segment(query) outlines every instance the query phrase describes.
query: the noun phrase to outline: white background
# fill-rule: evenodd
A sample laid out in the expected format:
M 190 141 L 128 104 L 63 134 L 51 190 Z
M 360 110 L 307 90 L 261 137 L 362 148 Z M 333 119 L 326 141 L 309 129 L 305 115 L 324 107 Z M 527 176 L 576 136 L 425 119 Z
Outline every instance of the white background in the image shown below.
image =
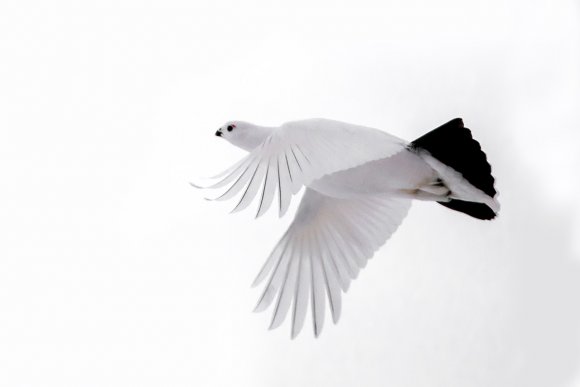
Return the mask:
M 580 134 L 580 4 L 576 1 L 426 1 L 358 2 L 181 1 L 3 2 L 0 14 L 0 386 L 567 386 L 577 382 L 580 359 Z M 233 203 L 209 203 L 187 182 L 222 170 L 243 154 L 213 134 L 226 120 L 239 119 L 269 126 L 300 118 L 325 117 L 379 128 L 410 140 L 457 116 L 463 117 L 491 160 L 502 207 L 498 220 L 481 222 L 432 203 L 415 203 L 404 224 L 361 273 L 345 297 L 339 325 L 328 323 L 319 339 L 314 339 L 309 325 L 295 341 L 289 339 L 289 325 L 267 332 L 269 314 L 250 313 L 261 290 L 248 286 L 292 216 L 279 220 L 273 213 L 255 222 L 252 211 L 228 216 Z

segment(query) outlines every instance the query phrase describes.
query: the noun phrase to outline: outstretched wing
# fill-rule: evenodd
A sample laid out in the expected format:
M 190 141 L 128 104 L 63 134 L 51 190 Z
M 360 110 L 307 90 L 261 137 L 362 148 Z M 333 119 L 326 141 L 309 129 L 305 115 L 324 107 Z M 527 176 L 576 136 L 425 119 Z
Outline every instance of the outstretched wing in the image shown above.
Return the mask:
M 292 304 L 292 339 L 302 330 L 308 304 L 311 303 L 315 336 L 319 335 L 323 327 L 325 311 L 325 301 L 327 297 L 334 324 L 338 321 L 341 310 L 341 291 L 346 292 L 352 279 L 356 278 L 360 269 L 364 267 L 377 249 L 385 243 L 398 227 L 410 208 L 410 199 L 385 197 L 368 197 L 353 199 L 339 199 L 326 196 L 308 188 L 305 192 L 294 220 L 269 257 L 252 285 L 257 285 L 269 275 L 269 279 L 254 311 L 263 311 L 276 299 L 270 330 L 277 327 L 283 322 Z
M 371 161 L 388 157 L 404 149 L 407 143 L 403 140 L 378 130 L 324 119 L 291 122 L 283 125 L 272 133 L 264 142 L 236 164 L 217 177 L 223 178 L 216 183 L 205 188 L 219 188 L 229 185 L 226 191 L 214 200 L 228 200 L 243 190 L 242 197 L 232 212 L 237 212 L 247 207 L 260 192 L 260 202 L 256 217 L 265 213 L 272 203 L 277 189 L 280 216 L 284 215 L 289 206 L 292 195 L 298 192 L 300 188 L 325 175 L 358 166 Z

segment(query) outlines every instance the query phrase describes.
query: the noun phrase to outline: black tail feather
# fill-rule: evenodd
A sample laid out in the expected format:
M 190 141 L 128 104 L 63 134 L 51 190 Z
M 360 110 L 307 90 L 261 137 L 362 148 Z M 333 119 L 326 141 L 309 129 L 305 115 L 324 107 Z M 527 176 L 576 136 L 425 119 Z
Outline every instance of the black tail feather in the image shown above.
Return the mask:
M 493 219 L 497 216 L 490 207 L 485 204 L 481 203 L 471 202 L 454 199 L 448 202 L 437 202 L 444 206 L 453 210 L 458 211 L 479 219 L 485 220 L 489 220 Z
M 469 129 L 465 127 L 461 118 L 456 118 L 418 138 L 410 144 L 410 148 L 415 150 L 424 149 L 436 159 L 460 173 L 471 184 L 493 198 L 497 193 L 494 187 L 494 179 L 491 173 L 491 167 L 479 143 L 473 138 Z M 485 204 L 458 200 L 454 200 L 439 203 L 451 209 L 462 212 L 479 219 L 493 219 L 495 215 L 494 211 Z

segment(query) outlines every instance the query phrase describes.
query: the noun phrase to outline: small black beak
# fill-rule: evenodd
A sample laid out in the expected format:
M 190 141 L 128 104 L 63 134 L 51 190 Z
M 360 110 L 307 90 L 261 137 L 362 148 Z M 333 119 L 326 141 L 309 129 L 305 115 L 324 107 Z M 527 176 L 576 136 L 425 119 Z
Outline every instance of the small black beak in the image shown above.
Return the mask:
M 222 132 L 219 130 L 217 131 L 216 131 L 215 135 L 218 136 L 222 137 L 220 136 L 222 136 Z

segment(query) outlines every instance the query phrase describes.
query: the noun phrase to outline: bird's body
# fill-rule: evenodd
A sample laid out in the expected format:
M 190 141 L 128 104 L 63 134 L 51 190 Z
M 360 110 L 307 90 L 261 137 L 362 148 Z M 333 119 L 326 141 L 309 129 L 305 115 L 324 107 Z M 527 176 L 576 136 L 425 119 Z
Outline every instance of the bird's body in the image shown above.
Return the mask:
M 412 199 L 435 201 L 447 207 L 481 219 L 492 219 L 499 209 L 490 168 L 484 153 L 460 119 L 455 119 L 410 143 L 379 130 L 325 119 L 314 119 L 286 123 L 278 128 L 258 126 L 238 121 L 227 123 L 216 134 L 250 153 L 247 157 L 217 177 L 222 179 L 207 188 L 229 187 L 217 200 L 226 200 L 243 191 L 235 212 L 246 208 L 257 194 L 260 198 L 257 215 L 262 215 L 271 205 L 277 192 L 280 217 L 287 211 L 292 196 L 302 187 L 306 188 L 294 220 L 266 262 L 253 284 L 259 283 L 268 277 L 267 285 L 256 307 L 257 311 L 264 310 L 276 299 L 271 328 L 279 326 L 292 306 L 292 338 L 299 333 L 303 325 L 307 307 L 311 304 L 315 335 L 322 329 L 326 300 L 336 323 L 341 313 L 341 295 L 378 248 L 385 243 L 406 216 Z
M 392 156 L 369 162 L 359 166 L 327 175 L 311 183 L 308 187 L 328 196 L 335 197 L 350 198 L 363 195 L 384 195 L 414 198 L 413 190 L 427 186 L 437 179 L 437 173 L 416 154 L 408 150 L 404 150 Z

